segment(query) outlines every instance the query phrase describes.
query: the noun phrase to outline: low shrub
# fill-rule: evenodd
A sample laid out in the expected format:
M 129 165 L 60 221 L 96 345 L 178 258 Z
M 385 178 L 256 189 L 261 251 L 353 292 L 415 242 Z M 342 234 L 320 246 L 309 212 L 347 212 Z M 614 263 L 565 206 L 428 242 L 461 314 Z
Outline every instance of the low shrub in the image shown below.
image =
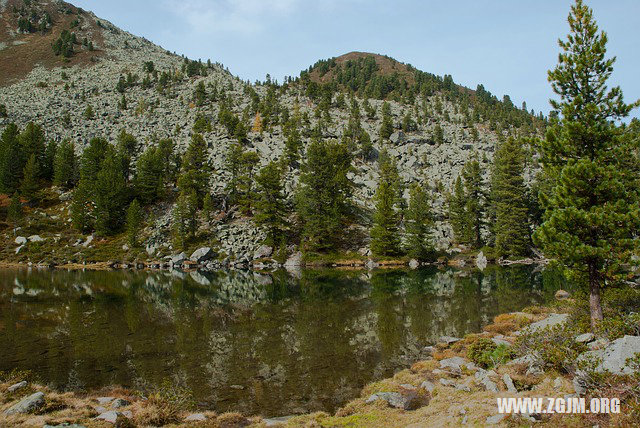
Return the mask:
M 578 356 L 588 349 L 585 344 L 575 342 L 575 337 L 583 332 L 579 330 L 571 323 L 567 323 L 549 327 L 533 332 L 524 331 L 518 338 L 515 344 L 515 348 L 518 355 L 523 355 L 532 354 L 537 356 L 541 361 L 544 368 L 551 368 L 564 373 L 573 373 L 576 368 L 576 361 Z
M 514 351 L 508 346 L 504 344 L 497 345 L 489 339 L 481 338 L 470 345 L 467 351 L 467 357 L 477 365 L 484 368 L 490 368 L 504 363 L 510 360 L 514 357 Z

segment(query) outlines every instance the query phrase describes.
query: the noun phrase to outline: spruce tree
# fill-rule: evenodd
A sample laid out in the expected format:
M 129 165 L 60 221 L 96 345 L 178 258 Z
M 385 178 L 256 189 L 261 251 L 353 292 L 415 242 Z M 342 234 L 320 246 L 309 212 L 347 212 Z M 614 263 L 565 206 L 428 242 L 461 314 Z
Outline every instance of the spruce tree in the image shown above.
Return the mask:
M 48 182 L 53 182 L 55 157 L 58 149 L 58 145 L 55 141 L 51 140 L 47 145 L 45 149 L 41 174 L 40 174 L 42 179 Z
M 137 199 L 134 199 L 129 206 L 127 212 L 126 227 L 129 244 L 131 248 L 137 247 L 139 242 L 138 239 L 138 235 L 141 229 L 143 218 L 143 212 L 140 204 Z
M 374 256 L 397 256 L 400 252 L 400 245 L 399 226 L 400 218 L 398 210 L 398 197 L 400 190 L 400 181 L 395 160 L 383 149 L 380 154 L 379 161 L 379 177 L 378 186 L 374 197 L 375 207 L 375 212 L 373 218 L 373 226 L 370 233 L 371 237 L 371 250 Z
M 552 190 L 541 195 L 545 209 L 544 222 L 536 231 L 533 241 L 543 248 L 546 256 L 553 258 L 565 267 L 575 281 L 588 287 L 590 295 L 591 326 L 594 330 L 603 318 L 600 294 L 602 286 L 616 282 L 623 267 L 638 250 L 637 232 L 640 221 L 637 145 L 636 139 L 625 139 L 614 122 L 627 116 L 638 103 L 626 105 L 620 87 L 608 88 L 607 82 L 613 70 L 614 58 L 606 58 L 607 34 L 599 31 L 591 10 L 578 0 L 572 7 L 568 18 L 570 33 L 566 41 L 559 40 L 561 51 L 558 65 L 548 73 L 551 86 L 560 99 L 551 101 L 556 114 L 552 116 L 552 124 L 541 146 L 543 167 L 553 181 Z
M 101 169 L 96 176 L 94 200 L 95 202 L 95 224 L 96 232 L 102 235 L 112 235 L 120 231 L 124 222 L 124 216 L 127 205 L 127 201 L 128 191 L 126 185 L 122 163 L 118 155 L 111 146 L 106 154 L 105 158 L 101 165 Z
M 483 241 L 481 232 L 484 224 L 484 217 L 486 206 L 486 192 L 479 162 L 476 157 L 465 164 L 462 173 L 465 186 L 465 206 L 466 224 L 468 237 L 467 241 L 476 248 L 482 247 Z
M 492 228 L 495 235 L 495 247 L 497 255 L 503 257 L 522 257 L 528 255 L 530 244 L 530 233 L 527 190 L 524 179 L 525 156 L 521 140 L 510 138 L 505 142 L 501 143 L 495 153 L 492 180 L 491 200 L 495 217 L 495 223 Z
M 20 134 L 19 138 L 22 149 L 22 168 L 32 155 L 34 156 L 36 164 L 36 169 L 38 174 L 38 178 L 41 178 L 41 174 L 45 168 L 45 135 L 42 126 L 31 122 L 26 125 L 24 130 Z
M 182 159 L 182 166 L 180 176 L 178 179 L 178 185 L 181 191 L 188 195 L 194 192 L 196 196 L 197 203 L 197 207 L 201 206 L 202 200 L 207 191 L 209 186 L 210 170 L 207 154 L 207 145 L 201 134 L 193 134 L 189 145 Z
M 150 146 L 142 153 L 137 162 L 135 182 L 135 189 L 139 199 L 146 205 L 153 203 L 159 198 L 163 189 L 163 172 L 164 166 L 160 157 L 161 153 L 156 147 Z
M 286 222 L 286 212 L 285 199 L 283 193 L 283 174 L 279 165 L 272 161 L 260 170 L 256 177 L 257 190 L 256 213 L 254 219 L 256 224 L 264 228 L 267 234 L 267 244 L 276 247 L 283 241 Z
M 89 186 L 89 189 L 92 189 L 92 185 L 95 181 L 100 168 L 101 164 L 105 157 L 107 150 L 110 146 L 107 140 L 98 137 L 94 137 L 89 141 L 89 145 L 85 148 L 82 154 L 80 173 L 81 178 L 84 179 Z
M 384 140 L 389 138 L 394 131 L 393 121 L 391 115 L 391 108 L 389 103 L 385 101 L 382 107 L 382 122 L 380 130 L 380 138 Z
M 452 194 L 448 195 L 448 205 L 449 219 L 453 232 L 455 242 L 462 244 L 467 244 L 469 235 L 466 211 L 466 203 L 464 189 L 461 176 L 458 176 L 455 182 L 453 192 Z
M 303 248 L 308 251 L 328 252 L 339 249 L 345 238 L 345 229 L 352 216 L 352 205 L 351 198 L 354 185 L 348 174 L 352 169 L 352 155 L 346 146 L 341 143 L 315 140 L 309 145 L 306 161 L 303 166 L 296 201 L 297 212 L 302 223 L 302 234 Z
M 54 185 L 67 189 L 71 189 L 75 184 L 77 177 L 77 163 L 74 145 L 71 141 L 65 140 L 60 145 L 56 152 L 56 155 L 54 161 L 54 170 L 53 181 Z
M 82 233 L 87 233 L 93 229 L 94 219 L 92 214 L 93 212 L 93 205 L 91 199 L 93 191 L 92 186 L 87 180 L 83 178 L 79 182 L 73 193 L 73 196 L 71 206 L 71 215 L 73 227 Z
M 1 189 L 4 193 L 11 194 L 18 189 L 22 178 L 24 162 L 25 162 L 22 147 L 19 140 L 19 129 L 15 124 L 11 123 L 5 127 L 2 134 L 0 150 L 0 185 Z
M 409 190 L 409 204 L 405 214 L 406 248 L 407 255 L 418 260 L 426 260 L 433 256 L 434 251 L 431 241 L 431 234 L 432 220 L 429 197 L 423 188 L 419 183 L 413 183 Z
M 36 158 L 34 154 L 32 154 L 26 164 L 23 171 L 23 179 L 20 188 L 21 193 L 24 197 L 30 201 L 32 201 L 35 199 L 37 192 L 39 188 L 38 176 L 39 176 L 38 166 L 36 162 Z
M 203 212 L 206 222 L 209 223 L 211 222 L 214 211 L 214 204 L 213 199 L 210 193 L 208 192 L 207 192 L 203 200 Z

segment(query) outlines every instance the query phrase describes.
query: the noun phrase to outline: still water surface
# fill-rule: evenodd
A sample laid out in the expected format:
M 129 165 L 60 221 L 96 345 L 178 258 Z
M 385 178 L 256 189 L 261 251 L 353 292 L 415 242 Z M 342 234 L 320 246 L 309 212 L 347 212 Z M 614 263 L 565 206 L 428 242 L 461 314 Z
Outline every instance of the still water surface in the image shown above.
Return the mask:
M 168 380 L 191 390 L 198 405 L 220 411 L 235 411 L 272 416 L 319 410 L 331 411 L 358 395 L 364 384 L 389 376 L 420 358 L 420 350 L 444 335 L 459 336 L 480 331 L 495 315 L 549 300 L 564 283 L 554 272 L 538 272 L 530 267 L 493 268 L 481 272 L 465 273 L 450 270 L 424 269 L 413 271 L 346 272 L 335 270 L 304 270 L 297 279 L 282 271 L 267 276 L 246 272 L 189 273 L 175 272 L 88 272 L 0 270 L 0 370 L 30 370 L 55 389 L 83 390 L 115 385 L 148 391 Z

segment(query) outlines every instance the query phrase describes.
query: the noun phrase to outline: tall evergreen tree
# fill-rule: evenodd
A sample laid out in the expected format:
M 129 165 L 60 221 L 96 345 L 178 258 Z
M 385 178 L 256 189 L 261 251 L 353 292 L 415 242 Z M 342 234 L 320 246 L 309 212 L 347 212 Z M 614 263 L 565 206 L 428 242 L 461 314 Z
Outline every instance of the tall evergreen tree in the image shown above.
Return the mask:
M 94 137 L 89 141 L 89 145 L 85 148 L 82 154 L 80 174 L 81 178 L 85 180 L 92 192 L 92 185 L 95 181 L 98 173 L 100 170 L 101 164 L 105 157 L 107 150 L 110 146 L 107 140 L 99 137 Z
M 136 193 L 141 202 L 146 205 L 155 202 L 160 195 L 163 189 L 163 172 L 164 166 L 162 162 L 161 153 L 157 147 L 149 146 L 138 159 L 136 168 L 135 187 Z
M 465 185 L 465 194 L 466 202 L 465 211 L 469 228 L 466 233 L 469 233 L 470 243 L 476 248 L 482 247 L 483 241 L 481 232 L 484 224 L 484 217 L 486 206 L 486 192 L 479 162 L 476 157 L 465 164 L 462 173 Z
M 82 233 L 90 232 L 93 228 L 94 222 L 93 214 L 93 204 L 91 200 L 93 192 L 92 188 L 92 184 L 88 182 L 88 179 L 82 178 L 79 182 L 73 193 L 73 196 L 71 206 L 71 215 L 73 227 Z
M 188 195 L 193 191 L 196 195 L 197 207 L 201 206 L 202 200 L 209 188 L 210 169 L 207 156 L 207 145 L 201 134 L 193 134 L 189 145 L 182 159 L 182 163 L 180 176 L 178 180 L 178 185 L 181 191 Z
M 390 137 L 394 130 L 393 120 L 391 116 L 391 108 L 389 103 L 385 101 L 382 107 L 382 122 L 380 130 L 380 138 L 384 140 Z
M 134 199 L 129 206 L 127 212 L 126 227 L 129 244 L 131 248 L 138 246 L 139 242 L 138 236 L 140 232 L 142 224 L 143 218 L 143 212 L 140 204 L 137 199 Z
M 267 243 L 275 248 L 283 241 L 286 224 L 286 209 L 285 200 L 283 192 L 283 174 L 279 165 L 272 161 L 260 170 L 256 176 L 257 194 L 255 222 L 266 230 L 267 234 Z
M 19 128 L 13 123 L 9 123 L 5 128 L 2 134 L 0 150 L 0 186 L 2 191 L 8 194 L 15 192 L 19 187 L 22 178 L 24 162 L 23 158 L 24 154 L 19 139 Z
M 38 179 L 45 168 L 45 135 L 42 126 L 31 122 L 26 125 L 24 130 L 20 134 L 19 138 L 23 153 L 21 166 L 24 167 L 25 163 L 29 160 L 31 156 L 35 156 L 36 168 L 38 175 Z
M 95 226 L 97 232 L 102 235 L 111 235 L 120 231 L 123 225 L 125 217 L 125 211 L 128 203 L 127 198 L 128 194 L 121 159 L 111 146 L 106 154 L 105 158 L 101 165 L 101 169 L 96 176 L 94 200 L 95 200 L 95 217 L 96 221 Z
M 316 140 L 309 145 L 306 161 L 302 168 L 298 193 L 296 197 L 297 211 L 303 226 L 303 247 L 309 251 L 329 251 L 336 250 L 343 242 L 346 237 L 345 230 L 352 213 L 352 205 L 351 198 L 354 185 L 352 180 L 348 178 L 348 172 L 352 170 L 352 155 L 346 146 L 340 143 Z
M 590 293 L 591 326 L 594 330 L 603 317 L 600 294 L 602 286 L 615 282 L 623 265 L 630 261 L 639 244 L 636 237 L 640 221 L 640 189 L 636 139 L 624 139 L 615 125 L 615 121 L 627 116 L 638 103 L 626 105 L 620 87 L 607 88 L 607 82 L 613 70 L 614 58 L 606 58 L 607 34 L 599 31 L 591 10 L 579 0 L 572 7 L 568 18 L 570 33 L 566 41 L 559 40 L 561 51 L 558 65 L 548 73 L 551 86 L 560 99 L 550 101 L 558 114 L 541 145 L 543 166 L 554 181 L 552 189 L 542 197 L 545 208 L 544 223 L 535 231 L 534 242 L 543 248 L 546 255 L 555 259 L 567 268 L 574 280 L 587 286 Z
M 466 212 L 466 201 L 463 182 L 461 176 L 458 176 L 455 182 L 453 192 L 448 197 L 448 204 L 449 220 L 453 230 L 454 240 L 458 243 L 463 244 L 467 244 L 469 239 L 468 224 Z
M 42 168 L 41 174 L 41 178 L 49 182 L 53 182 L 55 157 L 58 149 L 58 145 L 55 141 L 51 140 L 47 145 L 45 149 Z
M 380 154 L 379 161 L 379 177 L 378 186 L 374 197 L 375 207 L 375 212 L 373 218 L 373 226 L 371 230 L 371 250 L 374 256 L 397 256 L 400 252 L 400 242 L 399 229 L 400 217 L 398 211 L 398 204 L 400 188 L 400 181 L 396 164 L 394 159 L 383 149 Z
M 409 190 L 409 204 L 405 214 L 406 232 L 406 253 L 411 257 L 420 260 L 427 260 L 432 256 L 434 251 L 431 241 L 431 234 L 432 220 L 429 197 L 421 185 L 417 183 L 413 183 Z
M 521 140 L 510 138 L 505 142 L 499 145 L 494 157 L 494 165 L 492 179 L 491 200 L 495 214 L 495 222 L 493 229 L 495 236 L 495 248 L 498 256 L 509 257 L 522 257 L 528 254 L 531 240 L 530 235 L 530 224 L 529 219 L 527 190 L 524 179 L 525 156 Z
M 74 145 L 70 140 L 65 140 L 60 145 L 56 152 L 54 163 L 53 183 L 57 186 L 69 189 L 73 187 L 77 179 L 77 163 Z
M 38 178 L 39 174 L 38 167 L 36 160 L 35 154 L 32 154 L 26 164 L 23 171 L 23 179 L 20 188 L 21 194 L 26 198 L 32 202 L 36 197 L 37 192 L 39 188 L 39 182 Z

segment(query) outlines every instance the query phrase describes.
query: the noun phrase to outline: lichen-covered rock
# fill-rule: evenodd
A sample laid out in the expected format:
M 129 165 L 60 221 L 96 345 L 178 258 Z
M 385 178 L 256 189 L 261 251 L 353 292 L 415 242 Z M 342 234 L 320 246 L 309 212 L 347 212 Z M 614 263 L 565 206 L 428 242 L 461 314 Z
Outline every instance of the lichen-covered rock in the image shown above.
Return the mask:
M 30 413 L 44 406 L 45 402 L 45 397 L 43 392 L 37 392 L 24 398 L 4 412 L 7 415 L 22 413 Z

